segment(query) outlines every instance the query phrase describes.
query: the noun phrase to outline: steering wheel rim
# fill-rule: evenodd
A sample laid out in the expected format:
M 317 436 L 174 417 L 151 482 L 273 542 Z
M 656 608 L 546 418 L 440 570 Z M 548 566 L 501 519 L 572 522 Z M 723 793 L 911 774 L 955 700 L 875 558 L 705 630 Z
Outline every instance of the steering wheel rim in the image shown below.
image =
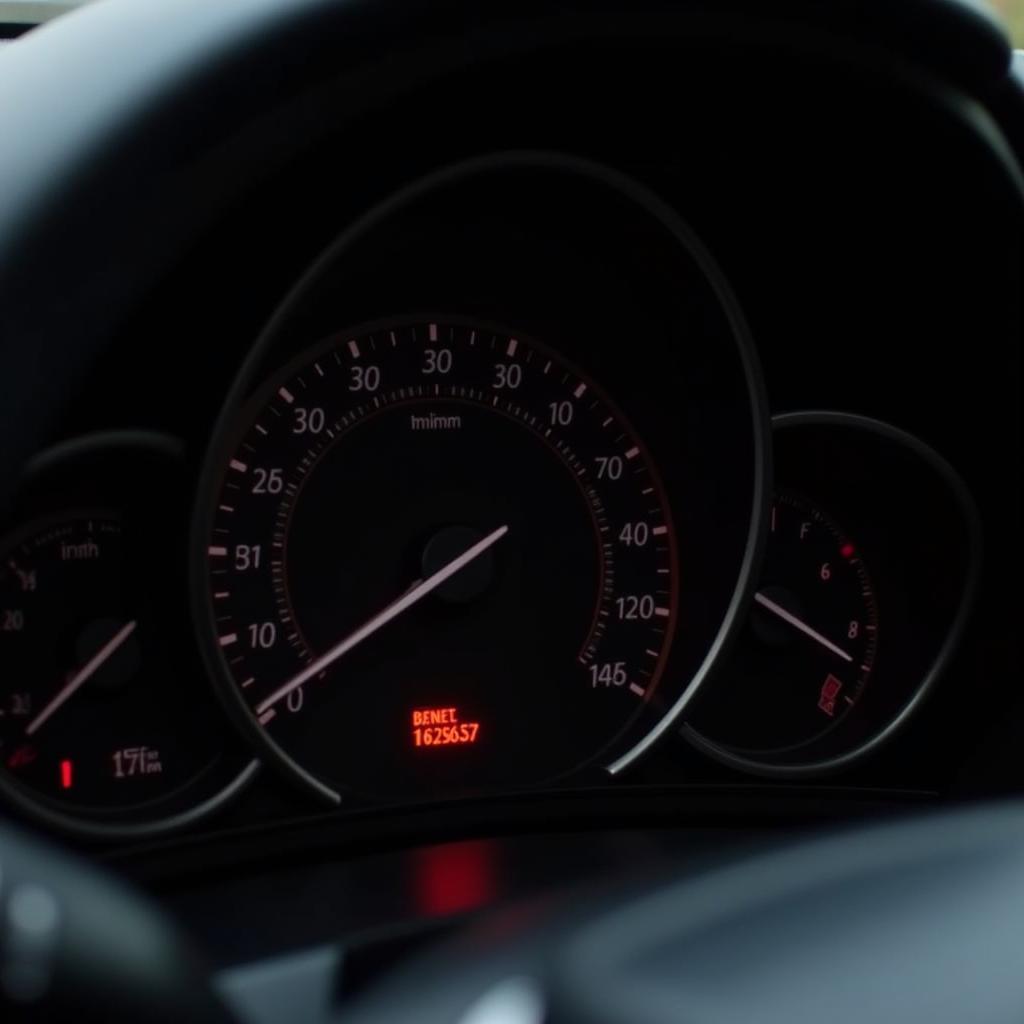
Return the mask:
M 517 909 L 489 920 L 394 974 L 337 1018 L 355 1024 L 409 1019 L 428 1024 L 486 1020 L 486 1013 L 521 1024 L 738 1024 L 755 1020 L 762 1024 L 862 1024 L 866 1020 L 926 1020 L 940 1024 L 1007 1024 L 1018 1019 L 1024 996 L 1019 953 L 1024 932 L 1024 807 L 1018 802 L 927 815 L 894 824 L 877 824 L 786 844 L 678 880 L 649 883 L 645 890 L 602 894 L 589 890 L 569 895 L 559 903 Z

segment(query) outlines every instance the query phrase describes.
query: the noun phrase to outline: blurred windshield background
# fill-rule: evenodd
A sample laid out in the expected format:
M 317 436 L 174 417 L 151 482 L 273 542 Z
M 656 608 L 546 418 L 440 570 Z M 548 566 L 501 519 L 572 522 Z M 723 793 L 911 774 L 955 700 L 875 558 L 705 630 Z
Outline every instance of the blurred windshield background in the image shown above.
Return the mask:
M 993 4 L 1008 26 L 1015 47 L 1024 49 L 1024 0 L 992 0 Z

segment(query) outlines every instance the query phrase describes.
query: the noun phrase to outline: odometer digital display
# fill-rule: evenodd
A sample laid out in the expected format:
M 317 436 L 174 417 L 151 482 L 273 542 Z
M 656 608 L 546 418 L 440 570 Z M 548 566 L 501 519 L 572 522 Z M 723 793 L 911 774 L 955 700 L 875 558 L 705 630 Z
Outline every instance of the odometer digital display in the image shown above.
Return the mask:
M 209 498 L 203 543 L 214 642 L 233 693 L 289 766 L 330 795 L 348 791 L 376 795 L 471 792 L 494 786 L 535 784 L 575 770 L 605 751 L 657 689 L 669 655 L 677 609 L 678 566 L 672 521 L 663 488 L 643 443 L 597 385 L 543 345 L 511 332 L 455 319 L 388 322 L 341 334 L 291 363 L 256 395 L 219 458 L 220 484 Z

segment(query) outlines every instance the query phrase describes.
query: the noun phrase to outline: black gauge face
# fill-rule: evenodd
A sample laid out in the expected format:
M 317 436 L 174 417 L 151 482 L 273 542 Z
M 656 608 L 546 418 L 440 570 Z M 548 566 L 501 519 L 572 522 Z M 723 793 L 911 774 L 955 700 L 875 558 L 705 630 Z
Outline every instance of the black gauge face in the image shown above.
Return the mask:
M 208 702 L 197 697 L 194 683 L 177 672 L 175 655 L 162 647 L 164 609 L 157 598 L 160 575 L 144 546 L 132 553 L 118 519 L 101 513 L 63 518 L 35 528 L 7 544 L 0 554 L 0 753 L 7 779 L 46 808 L 99 821 L 136 812 L 141 815 L 179 793 L 207 771 L 219 755 L 219 742 Z
M 878 615 L 872 585 L 857 545 L 825 514 L 802 499 L 782 493 L 772 506 L 768 549 L 752 612 L 733 660 L 723 670 L 714 690 L 705 692 L 690 721 L 700 736 L 743 755 L 787 757 L 829 732 L 858 704 L 872 673 L 878 644 Z
M 539 344 L 474 324 L 406 321 L 345 335 L 295 363 L 258 395 L 224 460 L 204 542 L 213 638 L 228 684 L 280 756 L 324 788 L 382 795 L 474 791 L 491 786 L 535 783 L 572 771 L 605 750 L 656 690 L 668 657 L 677 605 L 677 568 L 671 519 L 663 491 L 644 446 L 595 384 Z

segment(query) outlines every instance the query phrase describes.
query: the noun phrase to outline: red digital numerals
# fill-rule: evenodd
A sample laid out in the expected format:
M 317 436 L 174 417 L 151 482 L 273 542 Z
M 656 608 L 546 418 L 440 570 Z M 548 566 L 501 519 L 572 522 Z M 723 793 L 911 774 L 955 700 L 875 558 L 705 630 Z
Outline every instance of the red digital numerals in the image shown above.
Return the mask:
M 477 741 L 479 733 L 479 722 L 460 722 L 456 707 L 437 708 L 418 709 L 412 711 L 412 738 L 415 747 L 438 747 L 473 744 Z

